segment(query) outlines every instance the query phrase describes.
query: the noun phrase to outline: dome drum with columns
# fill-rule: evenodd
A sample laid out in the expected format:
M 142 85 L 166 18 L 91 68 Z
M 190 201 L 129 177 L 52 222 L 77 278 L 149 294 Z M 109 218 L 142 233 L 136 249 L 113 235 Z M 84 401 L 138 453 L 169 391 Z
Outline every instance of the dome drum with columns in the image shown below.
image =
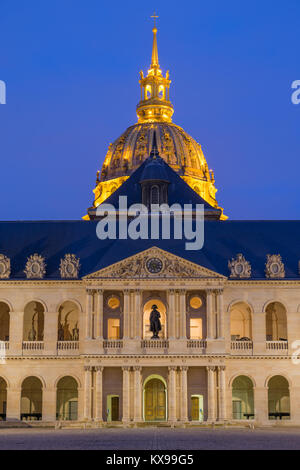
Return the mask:
M 147 76 L 140 72 L 141 99 L 137 106 L 138 122 L 126 130 L 114 143 L 110 144 L 101 171 L 97 172 L 96 186 L 94 190 L 95 198 L 94 203 L 90 210 L 94 210 L 128 179 L 131 174 L 149 157 L 153 144 L 153 139 L 155 134 L 159 153 L 164 160 L 183 178 L 185 182 L 207 202 L 215 208 L 221 209 L 218 205 L 216 198 L 215 180 L 213 171 L 209 169 L 201 147 L 195 140 L 180 127 L 172 123 L 173 107 L 169 97 L 169 89 L 171 82 L 168 71 L 164 77 L 159 65 L 157 46 L 157 28 L 153 27 L 153 43 L 151 64 Z M 222 215 L 222 219 L 228 218 Z M 89 215 L 84 218 L 89 219 Z

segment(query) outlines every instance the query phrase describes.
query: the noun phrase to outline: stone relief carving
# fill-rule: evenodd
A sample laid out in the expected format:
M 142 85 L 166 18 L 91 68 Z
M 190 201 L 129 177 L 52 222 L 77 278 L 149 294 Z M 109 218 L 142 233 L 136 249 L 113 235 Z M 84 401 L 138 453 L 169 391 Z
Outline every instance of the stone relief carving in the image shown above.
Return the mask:
M 66 254 L 64 258 L 60 260 L 60 272 L 61 278 L 71 279 L 78 278 L 80 267 L 80 260 L 73 254 Z
M 114 269 L 110 270 L 109 276 L 114 277 L 126 278 L 139 277 L 151 277 L 155 276 L 166 277 L 178 277 L 182 278 L 191 277 L 199 277 L 199 271 L 188 266 L 176 259 L 170 259 L 160 253 L 158 254 L 154 253 L 147 256 L 142 256 L 123 262 Z M 161 268 L 158 273 L 149 271 L 149 263 L 154 259 L 154 255 L 156 260 L 160 260 L 161 264 Z
M 35 254 L 28 257 L 25 269 L 24 271 L 26 275 L 27 279 L 40 279 L 44 277 L 46 272 L 46 265 L 45 260 L 41 255 Z
M 231 272 L 230 274 L 230 278 L 250 278 L 251 276 L 251 266 L 250 264 L 245 258 L 242 254 L 237 254 L 236 258 L 232 258 L 232 260 L 228 262 L 228 266 Z
M 285 269 L 284 265 L 282 261 L 281 255 L 269 255 L 268 253 L 267 257 L 267 261 L 265 267 L 265 273 L 267 278 L 284 278 L 285 276 Z
M 0 279 L 8 279 L 10 276 L 11 269 L 10 264 L 10 259 L 4 255 L 2 254 L 0 254 Z
M 163 144 L 162 153 L 165 158 L 169 164 L 177 164 L 177 159 L 174 144 L 172 139 L 169 133 L 164 128 L 163 139 Z

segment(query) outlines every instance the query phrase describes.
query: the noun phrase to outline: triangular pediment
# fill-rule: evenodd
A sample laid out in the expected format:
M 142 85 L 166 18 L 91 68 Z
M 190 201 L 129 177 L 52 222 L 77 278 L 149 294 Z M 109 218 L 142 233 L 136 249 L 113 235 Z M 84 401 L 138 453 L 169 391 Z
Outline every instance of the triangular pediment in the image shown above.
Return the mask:
M 87 280 L 104 279 L 160 279 L 173 278 L 183 279 L 192 278 L 224 280 L 228 278 L 220 274 L 175 255 L 156 247 L 148 249 L 86 276 L 83 278 Z

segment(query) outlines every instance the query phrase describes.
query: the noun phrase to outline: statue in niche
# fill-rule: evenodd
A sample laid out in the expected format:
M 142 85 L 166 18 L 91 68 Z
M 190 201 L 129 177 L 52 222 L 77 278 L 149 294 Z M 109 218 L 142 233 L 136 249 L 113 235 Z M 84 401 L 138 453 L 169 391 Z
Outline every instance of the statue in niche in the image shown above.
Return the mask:
M 28 334 L 28 341 L 36 341 L 36 337 L 37 337 L 36 331 L 34 327 L 34 322 L 36 314 L 34 314 L 32 318 L 32 325 L 31 329 Z
M 63 327 L 64 335 L 64 341 L 68 341 L 72 340 L 71 333 L 69 329 L 69 325 L 67 317 L 67 315 L 66 315 Z
M 63 341 L 64 339 L 64 332 L 63 328 L 62 319 L 61 319 L 63 307 L 61 306 L 59 307 L 58 322 L 58 341 Z
M 58 341 L 70 341 L 74 340 L 69 328 L 68 317 L 74 310 L 71 310 L 65 314 L 64 322 L 63 324 L 62 317 L 63 307 L 62 305 L 59 309 L 58 322 Z M 77 322 L 75 326 L 76 327 L 72 330 L 72 334 L 77 327 Z M 78 333 L 79 335 L 79 331 L 78 329 Z
M 159 339 L 159 332 L 160 332 L 162 328 L 161 327 L 160 317 L 161 317 L 159 310 L 158 312 L 158 308 L 156 305 L 152 305 L 152 310 L 150 314 L 150 330 L 153 334 L 152 338 L 150 339 Z
M 61 322 L 59 322 L 58 327 L 58 341 L 63 341 L 64 339 L 64 331 L 63 326 Z
M 78 341 L 79 339 L 79 333 L 78 322 L 76 322 L 75 326 L 72 331 L 72 337 L 73 341 Z

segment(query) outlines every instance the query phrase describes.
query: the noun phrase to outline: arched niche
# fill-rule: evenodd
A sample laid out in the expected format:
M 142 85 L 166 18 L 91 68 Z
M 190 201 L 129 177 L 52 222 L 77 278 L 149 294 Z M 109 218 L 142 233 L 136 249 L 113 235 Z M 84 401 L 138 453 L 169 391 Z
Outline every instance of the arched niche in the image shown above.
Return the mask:
M 230 312 L 230 328 L 231 340 L 239 340 L 244 338 L 251 340 L 252 338 L 252 319 L 250 307 L 246 303 L 242 302 L 238 302 L 231 307 Z
M 23 341 L 43 341 L 44 337 L 44 315 L 45 309 L 42 303 L 37 301 L 30 301 L 25 307 L 24 311 L 23 334 Z
M 79 307 L 75 302 L 71 301 L 66 301 L 59 307 L 58 314 L 58 324 L 57 329 L 58 327 L 57 333 L 58 341 L 79 341 Z
M 282 303 L 278 302 L 271 302 L 266 308 L 266 341 L 280 341 L 287 340 L 287 320 L 286 309 Z
M 160 319 L 162 329 L 159 333 L 159 338 L 164 339 L 167 337 L 167 332 L 166 307 L 163 301 L 157 298 L 152 298 L 154 299 L 147 300 L 144 305 L 143 314 L 143 339 L 151 339 L 153 334 L 150 330 L 150 315 L 153 305 L 157 306 L 161 316 Z
M 9 341 L 10 317 L 10 309 L 8 305 L 4 302 L 1 301 L 0 304 L 0 341 Z

